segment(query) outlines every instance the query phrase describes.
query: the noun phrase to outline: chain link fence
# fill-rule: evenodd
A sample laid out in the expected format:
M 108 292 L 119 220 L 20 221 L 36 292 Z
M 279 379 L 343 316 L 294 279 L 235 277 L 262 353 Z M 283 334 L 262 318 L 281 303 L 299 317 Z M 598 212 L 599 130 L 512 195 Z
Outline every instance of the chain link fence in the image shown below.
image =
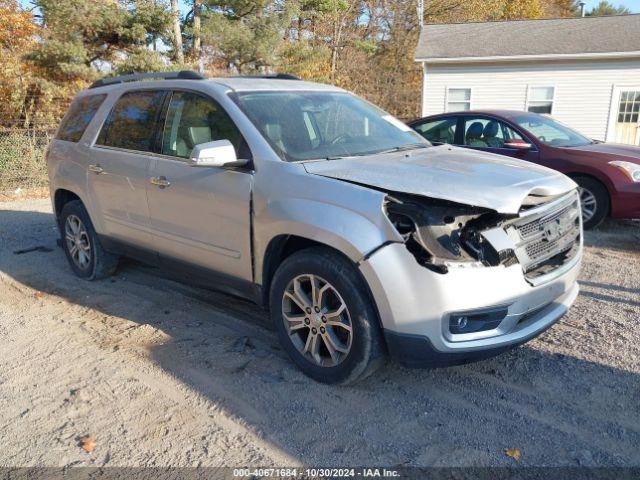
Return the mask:
M 0 128 L 0 191 L 10 191 L 19 188 L 34 188 L 46 186 L 48 182 L 45 159 L 45 152 L 55 130 L 47 129 L 36 129 Z
M 69 103 L 69 98 L 46 98 L 39 96 L 32 96 L 23 99 L 19 107 L 9 102 L 0 105 L 0 192 L 10 192 L 19 188 L 28 189 L 46 187 L 48 182 L 45 158 L 45 154 L 48 144 L 54 135 L 60 120 L 66 111 Z

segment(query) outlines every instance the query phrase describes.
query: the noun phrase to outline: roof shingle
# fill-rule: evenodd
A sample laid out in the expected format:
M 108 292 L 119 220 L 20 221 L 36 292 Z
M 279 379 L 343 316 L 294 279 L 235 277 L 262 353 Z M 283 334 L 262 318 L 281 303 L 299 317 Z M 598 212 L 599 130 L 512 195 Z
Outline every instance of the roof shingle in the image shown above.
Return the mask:
M 433 24 L 425 25 L 422 31 L 415 56 L 416 60 L 499 57 L 592 54 L 603 54 L 617 52 L 640 52 L 640 14 L 630 15 L 560 19 L 511 21 L 437 25 Z

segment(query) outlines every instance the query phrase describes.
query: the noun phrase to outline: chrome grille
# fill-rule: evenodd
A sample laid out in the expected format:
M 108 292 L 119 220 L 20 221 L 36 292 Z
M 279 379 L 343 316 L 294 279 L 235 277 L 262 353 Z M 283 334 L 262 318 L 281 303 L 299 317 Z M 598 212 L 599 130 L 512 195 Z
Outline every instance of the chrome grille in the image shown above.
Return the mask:
M 531 279 L 550 273 L 570 261 L 577 253 L 579 249 L 575 247 L 581 243 L 581 216 L 579 197 L 575 191 L 571 194 L 534 209 L 525 211 L 519 219 L 506 226 L 505 230 L 514 242 L 515 246 L 515 253 L 527 277 Z
M 537 235 L 541 229 L 543 229 L 545 225 L 553 222 L 557 220 L 565 217 L 576 206 L 570 205 L 565 208 L 543 219 L 531 222 L 517 227 L 521 237 L 526 240 Z

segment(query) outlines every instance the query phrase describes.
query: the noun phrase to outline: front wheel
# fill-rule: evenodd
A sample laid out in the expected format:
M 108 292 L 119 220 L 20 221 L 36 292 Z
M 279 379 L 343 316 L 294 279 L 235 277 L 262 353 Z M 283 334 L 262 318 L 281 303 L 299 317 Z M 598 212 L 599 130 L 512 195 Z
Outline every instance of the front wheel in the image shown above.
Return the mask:
M 118 262 L 118 256 L 109 253 L 103 249 L 89 216 L 82 202 L 75 200 L 64 205 L 59 219 L 62 238 L 62 245 L 70 265 L 75 274 L 79 277 L 90 280 L 96 280 L 110 276 L 116 269 Z
M 313 248 L 298 252 L 287 258 L 278 269 L 274 277 L 270 293 L 271 316 L 281 344 L 290 357 L 305 374 L 320 382 L 334 384 L 345 384 L 352 383 L 371 374 L 384 360 L 383 342 L 376 312 L 363 280 L 356 269 L 346 258 L 328 249 Z
M 609 213 L 610 205 L 610 199 L 609 194 L 605 186 L 597 180 L 587 177 L 577 177 L 573 179 L 578 183 L 581 204 L 584 229 L 591 229 L 596 227 L 602 223 Z

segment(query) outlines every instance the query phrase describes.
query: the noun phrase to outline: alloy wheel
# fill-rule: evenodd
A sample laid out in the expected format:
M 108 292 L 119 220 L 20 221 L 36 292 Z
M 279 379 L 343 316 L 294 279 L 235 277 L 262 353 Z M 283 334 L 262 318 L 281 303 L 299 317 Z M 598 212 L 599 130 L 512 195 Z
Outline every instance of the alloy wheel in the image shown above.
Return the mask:
M 65 224 L 65 239 L 68 251 L 75 265 L 82 270 L 86 270 L 91 262 L 91 246 L 89 237 L 86 228 L 81 220 L 78 216 L 72 214 L 67 217 Z
M 582 210 L 583 222 L 587 222 L 593 218 L 597 210 L 597 200 L 594 194 L 590 191 L 580 186 L 579 190 L 581 205 Z
M 353 327 L 347 307 L 341 296 L 334 286 L 317 275 L 304 274 L 296 277 L 289 283 L 283 295 L 282 302 L 283 321 L 290 339 L 301 355 L 313 364 L 323 367 L 332 367 L 341 363 L 348 355 L 351 348 L 353 336 Z

